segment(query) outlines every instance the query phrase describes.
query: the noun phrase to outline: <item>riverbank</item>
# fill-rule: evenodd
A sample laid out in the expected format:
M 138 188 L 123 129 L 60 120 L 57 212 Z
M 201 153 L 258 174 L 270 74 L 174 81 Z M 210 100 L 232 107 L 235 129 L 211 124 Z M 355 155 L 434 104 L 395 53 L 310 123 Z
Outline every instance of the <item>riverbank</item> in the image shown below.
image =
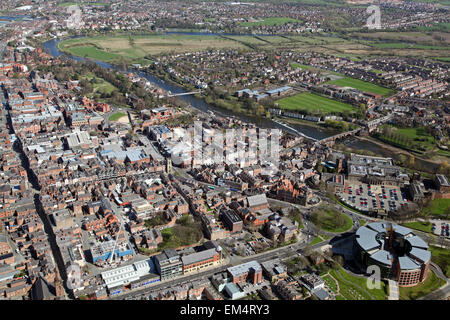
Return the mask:
M 240 113 L 233 110 L 223 109 L 207 103 L 202 97 L 198 97 L 191 95 L 184 95 L 175 98 L 202 112 L 213 112 L 222 116 L 228 116 L 237 118 L 249 123 L 253 123 L 262 128 L 276 128 L 286 131 L 285 126 L 281 125 L 266 117 L 259 117 L 246 113 Z M 155 74 L 136 69 L 131 68 L 125 71 L 130 73 L 134 73 L 148 80 L 154 86 L 168 92 L 175 93 L 186 93 L 185 87 L 171 81 L 158 77 L 158 73 Z M 333 135 L 335 133 L 303 123 L 301 123 L 291 125 L 295 130 L 315 139 L 319 140 Z M 50 54 L 55 57 L 59 57 L 63 54 L 58 48 L 59 39 L 53 39 L 43 43 L 43 48 Z M 112 64 L 90 58 L 90 60 L 103 68 L 117 70 L 121 68 Z M 85 61 L 85 58 L 71 55 L 67 55 L 68 58 L 80 62 Z
M 371 156 L 379 156 L 392 158 L 397 163 L 408 169 L 422 172 L 428 175 L 433 175 L 441 170 L 441 162 L 435 160 L 433 161 L 415 155 L 401 149 L 398 149 L 390 145 L 386 144 L 371 137 L 354 136 L 350 139 L 336 144 L 334 149 L 344 152 L 365 154 Z

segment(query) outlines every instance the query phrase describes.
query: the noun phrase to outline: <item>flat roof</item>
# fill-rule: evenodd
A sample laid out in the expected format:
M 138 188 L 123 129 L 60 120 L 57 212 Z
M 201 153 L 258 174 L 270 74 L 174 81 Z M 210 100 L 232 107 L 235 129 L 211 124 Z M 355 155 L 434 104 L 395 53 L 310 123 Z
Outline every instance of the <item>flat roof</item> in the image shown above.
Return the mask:
M 199 262 L 213 258 L 216 254 L 218 254 L 215 248 L 211 248 L 213 249 L 209 249 L 198 252 L 183 256 L 181 258 L 182 261 L 184 266 Z
M 236 277 L 249 272 L 250 268 L 258 272 L 262 270 L 261 265 L 256 261 L 254 260 L 252 261 L 228 268 L 227 271 L 234 277 Z

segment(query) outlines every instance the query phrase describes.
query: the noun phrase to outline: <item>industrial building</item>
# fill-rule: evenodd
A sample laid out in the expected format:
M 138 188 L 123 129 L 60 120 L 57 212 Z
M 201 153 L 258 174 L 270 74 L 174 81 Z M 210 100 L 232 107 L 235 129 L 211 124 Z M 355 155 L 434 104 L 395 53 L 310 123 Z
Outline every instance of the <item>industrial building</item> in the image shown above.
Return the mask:
M 155 272 L 155 267 L 151 259 L 140 261 L 129 265 L 106 271 L 101 273 L 102 278 L 107 288 L 110 295 L 118 294 L 127 289 L 133 289 L 151 284 L 152 283 L 160 281 L 160 277 Z

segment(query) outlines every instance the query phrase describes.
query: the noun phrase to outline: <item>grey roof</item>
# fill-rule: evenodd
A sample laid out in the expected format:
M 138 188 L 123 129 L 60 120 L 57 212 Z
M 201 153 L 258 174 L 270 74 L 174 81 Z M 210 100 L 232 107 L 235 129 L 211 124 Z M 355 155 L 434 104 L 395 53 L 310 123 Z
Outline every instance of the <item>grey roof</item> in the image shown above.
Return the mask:
M 377 232 L 370 229 L 365 226 L 359 228 L 356 233 L 356 240 L 362 249 L 367 251 L 370 250 L 377 248 L 381 245 L 380 244 L 376 239 Z
M 427 250 L 424 250 L 419 248 L 413 247 L 409 253 L 407 254 L 413 256 L 422 261 L 425 263 L 429 262 L 431 258 L 431 252 Z
M 225 289 L 226 287 L 230 293 L 233 294 L 241 292 L 237 285 L 231 282 L 232 283 L 228 283 L 225 285 Z
M 412 233 L 412 230 L 408 228 L 407 228 L 399 225 L 395 225 L 394 230 L 396 233 L 401 235 L 404 236 L 409 235 L 407 234 Z
M 216 248 L 211 248 L 213 249 L 209 249 L 198 252 L 181 257 L 184 266 L 203 261 L 209 259 L 213 258 L 217 253 Z
M 402 256 L 398 258 L 398 259 L 400 267 L 403 270 L 408 270 L 417 269 L 421 267 L 417 262 L 413 260 L 409 257 L 405 256 Z
M 249 207 L 257 206 L 263 204 L 267 203 L 267 199 L 265 194 L 259 194 L 261 195 L 256 195 L 248 197 L 247 199 Z
M 387 225 L 383 223 L 379 222 L 375 222 L 367 225 L 367 227 L 375 231 L 380 232 L 385 232 L 387 227 Z
M 227 269 L 230 274 L 234 277 L 236 277 L 245 273 L 249 272 L 250 268 L 257 272 L 261 271 L 261 265 L 256 261 L 254 260 L 249 262 L 241 264 L 236 266 L 230 267 Z
M 328 298 L 328 293 L 322 288 L 315 290 L 312 292 L 319 300 L 326 300 L 327 296 Z
M 417 236 L 415 236 L 405 239 L 410 243 L 412 247 L 422 248 L 424 249 L 428 249 L 428 245 L 427 244 L 424 240 Z
M 372 259 L 378 262 L 389 266 L 391 265 L 391 262 L 392 254 L 385 250 L 379 250 L 370 256 L 371 258 Z

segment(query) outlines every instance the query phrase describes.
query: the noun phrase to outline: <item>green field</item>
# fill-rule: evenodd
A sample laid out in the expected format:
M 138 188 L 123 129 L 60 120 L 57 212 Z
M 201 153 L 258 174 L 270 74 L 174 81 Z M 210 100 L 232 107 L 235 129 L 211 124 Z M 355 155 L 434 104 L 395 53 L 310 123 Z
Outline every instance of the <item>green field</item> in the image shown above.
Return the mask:
M 112 114 L 109 118 L 110 121 L 116 121 L 121 118 L 125 116 L 126 116 L 126 114 L 121 112 L 119 112 Z
M 79 3 L 73 2 L 62 2 L 64 3 L 59 3 L 58 6 L 66 7 L 74 5 L 79 5 Z
M 261 21 L 243 22 L 239 23 L 243 26 L 249 27 L 260 26 L 271 26 L 284 24 L 289 23 L 300 22 L 302 21 L 286 17 L 269 17 L 271 18 L 266 18 Z
M 320 236 L 316 236 L 310 244 L 310 245 L 314 245 L 323 241 L 324 241 Z
M 322 207 L 324 208 L 318 208 L 313 211 L 311 215 L 311 221 L 319 228 L 326 231 L 331 232 L 337 233 L 344 232 L 348 230 L 352 227 L 353 223 L 352 219 L 346 215 L 334 209 L 330 208 Z
M 411 150 L 416 151 L 420 153 L 430 151 L 436 147 L 434 137 L 427 133 L 424 127 L 419 127 L 411 128 L 413 127 L 403 128 L 387 125 L 382 126 L 382 131 L 379 137 L 382 140 L 393 145 L 405 148 Z
M 165 229 L 161 231 L 163 238 L 163 242 L 158 245 L 158 250 L 161 250 L 170 248 L 174 248 L 174 249 L 179 247 L 193 244 L 197 242 L 202 238 L 202 234 L 201 229 L 199 224 L 192 223 L 192 221 L 187 224 L 183 225 L 177 224 L 173 227 Z
M 313 69 L 313 67 L 311 66 L 306 65 L 297 63 L 295 63 L 294 62 L 290 64 L 292 68 L 297 69 L 297 68 L 301 68 L 303 70 Z
M 393 90 L 386 88 L 367 82 L 361 80 L 348 77 L 344 77 L 343 79 L 334 80 L 327 83 L 332 84 L 333 84 L 344 87 L 351 87 L 364 92 L 369 92 L 377 94 L 380 94 L 384 96 L 388 96 L 393 93 Z
M 85 76 L 81 77 L 81 79 L 85 79 L 91 82 L 93 86 L 93 90 L 94 89 L 92 93 L 87 96 L 91 99 L 95 93 L 102 93 L 111 94 L 114 90 L 118 89 L 110 83 L 101 78 L 95 77 L 95 75 L 91 73 L 89 73 Z
M 353 111 L 355 110 L 351 105 L 337 101 L 327 98 L 311 93 L 306 92 L 290 97 L 283 98 L 277 101 L 281 109 L 291 110 L 296 111 L 305 111 L 313 114 L 315 110 L 316 111 L 327 114 L 332 113 L 339 113 L 347 111 Z
M 413 222 L 402 224 L 406 227 L 422 231 L 431 233 L 431 228 L 432 226 L 430 222 L 426 222 L 416 221 L 417 222 Z
M 149 64 L 151 60 L 150 56 L 163 53 L 178 52 L 188 52 L 204 50 L 211 48 L 244 48 L 244 44 L 217 36 L 183 35 L 172 35 L 146 35 L 129 37 L 124 35 L 118 36 L 100 36 L 69 39 L 61 42 L 58 46 L 60 50 L 73 55 L 90 58 L 107 62 L 119 62 L 122 58 L 131 63 Z M 247 37 L 262 43 L 263 42 L 253 37 Z
M 430 270 L 425 281 L 415 286 L 411 287 L 399 287 L 399 292 L 400 300 L 414 300 L 419 298 L 434 291 L 443 285 L 444 281 L 440 279 Z
M 424 214 L 439 215 L 446 215 L 450 214 L 450 199 L 434 199 L 422 209 L 422 213 Z
M 340 295 L 346 300 L 386 300 L 386 284 L 381 281 L 379 289 L 369 289 L 367 286 L 367 278 L 363 277 L 357 277 L 350 274 L 342 268 L 339 268 L 339 273 L 335 270 L 330 270 L 330 274 L 333 278 L 337 280 L 339 288 Z
M 415 44 L 411 43 L 393 42 L 391 43 L 374 43 L 370 45 L 374 47 L 382 49 L 415 49 L 434 50 L 449 50 L 449 47 L 443 46 L 423 45 Z
M 432 261 L 438 265 L 444 273 L 445 273 L 446 277 L 450 277 L 450 250 L 438 247 L 432 246 L 429 247 L 429 248 L 432 254 Z

